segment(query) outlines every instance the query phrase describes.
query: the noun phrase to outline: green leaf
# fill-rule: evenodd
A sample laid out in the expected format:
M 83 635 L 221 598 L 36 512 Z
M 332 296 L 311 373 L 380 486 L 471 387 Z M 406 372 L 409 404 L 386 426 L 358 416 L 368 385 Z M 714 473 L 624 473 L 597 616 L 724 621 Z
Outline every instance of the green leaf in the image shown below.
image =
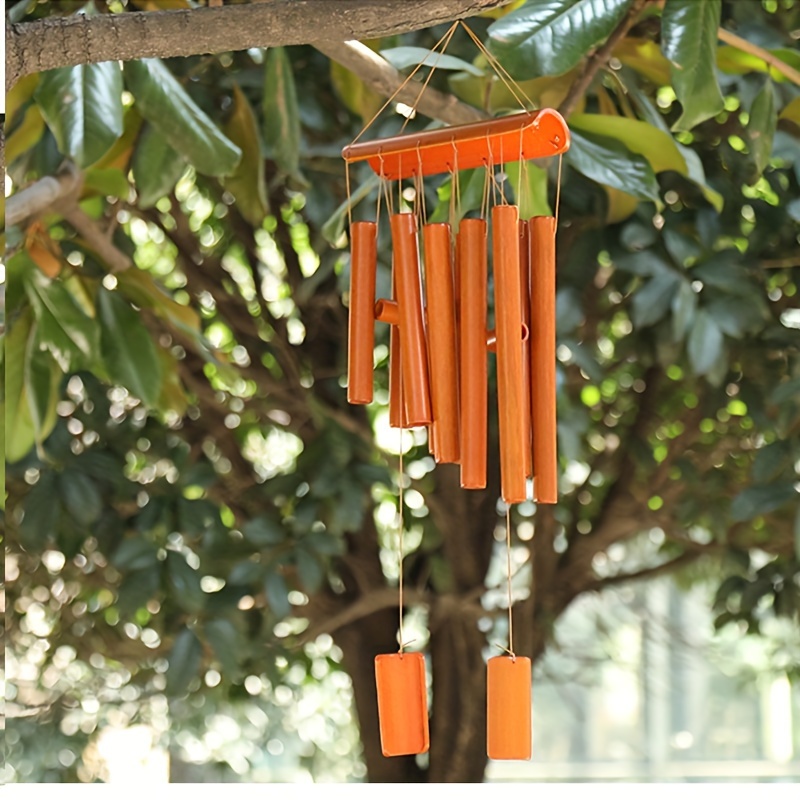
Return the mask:
M 158 564 L 149 569 L 145 569 L 127 573 L 122 579 L 118 592 L 116 605 L 123 614 L 132 614 L 145 605 L 159 590 L 161 582 L 160 565 Z
M 295 553 L 298 575 L 303 590 L 308 594 L 313 594 L 319 590 L 322 584 L 324 576 L 324 569 L 316 555 L 302 547 L 298 547 Z
M 40 340 L 53 355 L 64 372 L 83 366 L 90 366 L 96 357 L 98 334 L 96 322 L 88 316 L 62 281 L 49 279 L 31 263 L 31 267 L 26 272 L 25 287 L 38 322 Z
M 265 61 L 265 76 L 263 100 L 264 126 L 265 141 L 274 159 L 282 171 L 296 177 L 299 172 L 299 149 L 301 132 L 296 89 L 291 64 L 285 49 L 281 47 L 268 49 Z
M 159 130 L 149 123 L 140 134 L 132 159 L 132 171 L 138 197 L 138 206 L 142 208 L 150 208 L 160 199 L 170 193 L 186 168 L 186 160 L 173 149 Z
M 124 172 L 117 168 L 95 168 L 86 172 L 84 179 L 84 188 L 95 192 L 104 196 L 120 198 L 127 201 L 129 191 L 129 184 Z
M 663 318 L 669 308 L 681 277 L 673 272 L 658 275 L 651 280 L 634 294 L 632 302 L 632 322 L 637 329 L 653 325 Z
M 19 528 L 21 543 L 29 550 L 36 552 L 43 549 L 47 541 L 55 536 L 61 513 L 61 509 L 56 484 L 56 473 L 45 469 L 40 474 L 39 480 L 30 491 L 24 500 L 24 516 Z
M 435 53 L 423 47 L 404 46 L 381 50 L 380 53 L 391 65 L 400 70 L 421 64 L 436 69 L 463 71 L 478 77 L 485 75 L 483 71 L 474 65 L 462 59 L 439 52 Z
M 707 307 L 709 313 L 722 331 L 733 338 L 742 338 L 746 332 L 755 332 L 764 326 L 764 309 L 762 300 L 754 295 L 749 299 L 744 296 L 729 296 L 718 298 L 709 303 Z
M 682 280 L 672 299 L 673 331 L 673 340 L 678 342 L 683 340 L 692 325 L 698 301 L 698 297 L 688 281 Z
M 606 39 L 622 19 L 631 4 L 631 0 L 532 0 L 491 25 L 488 30 L 490 48 L 514 78 L 521 79 L 549 75 L 560 75 L 578 64 L 589 52 Z
M 766 84 L 756 97 L 751 108 L 747 129 L 747 134 L 749 142 L 750 156 L 756 167 L 756 175 L 752 182 L 761 175 L 768 164 L 772 151 L 773 141 L 778 119 L 773 86 L 771 81 L 767 80 Z
M 332 215 L 323 225 L 321 231 L 323 236 L 331 245 L 341 247 L 343 243 L 345 227 L 348 215 L 348 206 L 352 209 L 380 185 L 378 176 L 373 173 L 353 191 L 349 200 L 343 201 Z
M 45 123 L 38 105 L 31 104 L 27 109 L 22 121 L 7 138 L 5 153 L 6 163 L 11 164 L 20 156 L 34 147 L 44 134 Z
M 128 88 L 135 98 L 139 111 L 162 135 L 170 146 L 184 157 L 202 174 L 216 176 L 232 174 L 241 157 L 241 150 L 224 136 L 212 120 L 199 108 L 164 64 L 159 59 L 144 59 L 125 62 L 125 78 Z
M 770 513 L 792 500 L 797 502 L 800 498 L 792 480 L 761 486 L 751 486 L 739 493 L 732 502 L 730 511 L 733 521 L 742 521 L 751 519 L 759 515 Z
M 793 122 L 797 125 L 800 125 L 800 94 L 784 107 L 780 114 L 780 119 L 787 119 Z
M 155 345 L 149 333 L 142 323 L 137 312 L 125 301 L 119 293 L 101 288 L 98 293 L 97 303 L 101 332 L 101 352 L 111 379 L 125 387 L 149 406 L 156 406 L 161 388 L 161 369 Z
M 60 493 L 66 508 L 75 520 L 83 526 L 87 526 L 99 519 L 103 506 L 102 497 L 94 481 L 87 475 L 74 469 L 67 469 L 59 475 L 59 485 Z
M 264 586 L 268 604 L 272 612 L 276 617 L 281 618 L 287 617 L 291 610 L 290 604 L 288 600 L 288 589 L 285 581 L 282 575 L 276 571 L 271 571 L 266 575 Z
M 203 631 L 213 650 L 215 656 L 221 666 L 226 677 L 235 680 L 241 673 L 238 657 L 242 650 L 241 636 L 235 626 L 230 620 L 223 618 L 217 618 L 204 623 Z
M 656 174 L 670 169 L 684 175 L 688 172 L 686 162 L 676 142 L 670 134 L 646 122 L 625 117 L 600 114 L 574 114 L 569 118 L 570 130 L 577 129 L 585 133 L 596 134 L 620 141 L 632 152 L 644 156 L 650 164 Z
M 528 219 L 534 216 L 549 216 L 553 214 L 548 201 L 547 188 L 548 181 L 546 169 L 527 162 L 516 162 L 506 165 L 505 171 L 512 186 L 519 210 L 520 219 Z
M 187 691 L 192 679 L 196 677 L 201 664 L 202 652 L 201 644 L 194 633 L 189 628 L 183 628 L 176 637 L 168 659 L 168 669 L 166 675 L 166 695 L 173 697 L 184 695 Z
M 659 188 L 654 173 L 649 163 L 641 156 L 633 154 L 623 145 L 615 140 L 593 135 L 584 135 L 571 131 L 571 145 L 566 155 L 567 162 L 580 173 L 601 184 L 615 188 L 644 200 L 659 201 Z
M 722 0 L 667 0 L 662 15 L 662 28 L 661 32 L 662 50 L 672 64 L 673 86 L 683 109 L 682 114 L 673 127 L 674 130 L 687 130 L 720 112 L 724 104 L 715 72 L 717 37 L 721 14 Z
M 266 547 L 280 544 L 286 540 L 286 531 L 280 523 L 270 518 L 263 516 L 251 519 L 242 526 L 242 532 L 246 540 L 257 547 Z
M 261 145 L 256 117 L 246 97 L 238 86 L 234 85 L 233 107 L 223 132 L 241 149 L 243 155 L 234 173 L 223 182 L 225 188 L 233 194 L 237 202 L 237 207 L 247 221 L 258 229 L 268 211 L 268 203 L 265 176 L 264 160 L 261 154 Z
M 205 604 L 206 595 L 201 586 L 201 581 L 199 573 L 189 565 L 182 554 L 172 551 L 167 552 L 167 574 L 169 585 L 175 600 L 186 612 L 195 613 L 201 610 Z
M 795 558 L 800 561 L 800 506 L 798 506 L 797 512 L 795 516 L 794 527 Z
M 41 351 L 37 334 L 37 325 L 31 328 L 25 355 L 25 368 L 24 389 L 37 444 L 42 444 L 55 425 L 59 384 L 62 373 L 55 361 L 49 353 Z
M 55 136 L 60 151 L 74 160 L 79 167 L 85 168 L 99 160 L 123 133 L 122 79 L 119 61 L 110 61 L 99 63 L 73 66 L 43 72 L 35 94 L 35 98 L 49 127 Z
M 701 375 L 708 373 L 714 366 L 722 354 L 724 339 L 722 332 L 712 316 L 704 309 L 700 309 L 696 314 L 688 342 L 688 352 L 691 364 L 696 374 Z
M 759 449 L 756 454 L 753 466 L 753 478 L 756 483 L 766 483 L 776 478 L 782 472 L 790 467 L 792 463 L 792 447 L 788 441 L 776 441 Z
M 158 566 L 158 549 L 153 543 L 139 536 L 125 538 L 116 549 L 110 560 L 112 565 L 119 569 L 132 571 L 150 569 Z

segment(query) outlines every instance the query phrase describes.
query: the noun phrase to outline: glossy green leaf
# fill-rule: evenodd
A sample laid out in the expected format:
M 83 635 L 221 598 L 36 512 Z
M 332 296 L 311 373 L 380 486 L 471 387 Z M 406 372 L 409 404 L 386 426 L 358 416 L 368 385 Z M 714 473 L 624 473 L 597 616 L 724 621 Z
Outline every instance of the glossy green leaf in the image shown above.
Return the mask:
M 379 54 L 398 70 L 422 64 L 437 70 L 441 69 L 455 71 L 462 71 L 480 77 L 485 73 L 474 65 L 462 59 L 439 52 L 434 53 L 424 47 L 403 46 L 381 50 Z
M 676 130 L 687 130 L 722 111 L 724 103 L 715 73 L 717 37 L 721 14 L 722 0 L 667 0 L 662 15 L 661 41 L 664 54 L 672 65 L 673 86 L 683 109 L 682 115 L 672 128 Z
M 771 81 L 767 80 L 766 84 L 756 97 L 751 108 L 747 131 L 751 158 L 756 168 L 756 177 L 760 177 L 769 162 L 773 146 L 773 141 L 778 119 L 776 106 L 774 89 Z
M 45 119 L 56 139 L 60 151 L 74 160 L 78 166 L 84 168 L 97 162 L 123 133 L 122 76 L 118 61 L 99 63 L 73 66 L 48 71 L 43 73 L 35 93 L 35 97 Z
M 632 152 L 644 156 L 650 164 L 656 174 L 670 169 L 683 175 L 687 175 L 687 164 L 677 144 L 670 134 L 646 122 L 625 117 L 600 114 L 573 114 L 569 121 L 571 131 L 575 129 L 585 133 L 595 134 L 620 141 Z
M 272 612 L 276 617 L 281 618 L 287 617 L 291 610 L 291 606 L 288 600 L 288 590 L 284 577 L 277 571 L 271 571 L 266 574 L 264 585 L 267 601 Z
M 263 516 L 251 519 L 242 526 L 242 533 L 247 541 L 259 548 L 272 546 L 280 544 L 286 540 L 287 532 L 280 523 L 270 518 Z
M 560 75 L 575 66 L 594 48 L 606 39 L 622 19 L 631 4 L 631 0 L 530 0 L 525 5 L 489 26 L 489 47 L 515 79 L 521 79 L 548 75 Z
M 720 357 L 723 349 L 724 338 L 722 332 L 712 316 L 705 309 L 701 309 L 697 312 L 688 341 L 688 352 L 691 364 L 696 374 L 700 375 L 707 374 L 714 366 Z
M 239 658 L 242 652 L 242 638 L 235 626 L 229 619 L 221 618 L 215 618 L 203 624 L 203 633 L 210 644 L 216 658 L 220 664 L 226 677 L 230 679 L 236 679 L 241 673 L 239 665 Z
M 63 281 L 49 279 L 31 263 L 25 275 L 25 288 L 38 321 L 40 341 L 54 356 L 64 372 L 83 366 L 89 366 L 96 359 L 98 340 L 98 330 L 96 322 L 86 314 Z
M 761 486 L 757 485 L 746 488 L 735 497 L 731 505 L 730 513 L 733 521 L 742 521 L 754 518 L 756 516 L 769 513 L 792 501 L 796 503 L 800 500 L 800 496 L 794 486 L 794 481 L 784 481 Z
M 11 164 L 26 151 L 34 147 L 43 135 L 45 127 L 44 119 L 38 106 L 32 103 L 27 109 L 22 121 L 8 136 L 6 141 L 5 158 L 7 164 Z
M 197 675 L 201 664 L 202 652 L 201 644 L 194 633 L 189 628 L 184 628 L 177 634 L 168 658 L 168 667 L 166 675 L 166 694 L 173 697 L 185 695 L 190 684 Z
M 300 124 L 296 88 L 290 60 L 285 49 L 280 46 L 267 51 L 265 62 L 265 75 L 263 101 L 264 127 L 265 141 L 272 156 L 282 171 L 290 175 L 297 175 L 299 171 Z
M 129 192 L 129 182 L 124 172 L 117 168 L 95 168 L 86 172 L 84 179 L 84 189 L 93 191 L 107 197 L 114 197 L 127 200 Z
M 195 613 L 201 610 L 205 604 L 206 595 L 201 586 L 201 577 L 198 571 L 190 566 L 183 555 L 170 550 L 167 554 L 167 579 L 175 601 L 187 612 Z
M 84 473 L 73 469 L 63 471 L 59 477 L 59 488 L 65 507 L 77 522 L 84 526 L 88 526 L 98 519 L 103 507 L 103 499 L 94 481 Z
M 170 146 L 189 161 L 200 174 L 217 176 L 232 174 L 241 158 L 241 150 L 228 139 L 191 98 L 165 65 L 157 58 L 125 62 L 125 80 L 128 88 L 135 98 L 139 113 L 159 131 Z
M 571 137 L 571 145 L 566 155 L 567 162 L 580 173 L 597 182 L 620 190 L 644 200 L 658 201 L 659 188 L 652 168 L 644 157 L 631 153 L 624 145 L 615 140 L 588 134 L 580 134 L 573 131 Z
M 257 121 L 253 110 L 241 89 L 235 84 L 232 109 L 223 131 L 241 150 L 243 155 L 234 173 L 224 180 L 224 186 L 237 200 L 237 208 L 250 223 L 257 228 L 261 226 L 268 209 L 264 162 L 261 152 L 261 144 Z
M 632 302 L 632 322 L 637 329 L 653 325 L 663 318 L 669 309 L 680 279 L 679 275 L 673 271 L 656 276 L 634 294 Z
M 35 435 L 36 444 L 42 444 L 55 425 L 59 383 L 62 375 L 61 371 L 50 353 L 41 350 L 35 323 L 29 335 L 25 356 L 25 367 L 24 390 Z
M 132 161 L 132 171 L 138 197 L 138 206 L 142 208 L 150 208 L 160 199 L 170 193 L 186 168 L 186 161 L 168 142 L 158 129 L 148 123 L 141 132 L 134 151 Z
M 98 293 L 97 303 L 101 332 L 100 344 L 104 363 L 112 380 L 122 385 L 150 406 L 156 405 L 161 391 L 161 369 L 155 345 L 148 331 L 140 320 L 139 315 L 122 297 L 119 292 L 111 291 L 101 288 Z
M 684 339 L 692 325 L 698 303 L 698 296 L 688 281 L 682 280 L 673 296 L 671 305 L 672 311 L 672 322 L 673 338 L 676 342 Z

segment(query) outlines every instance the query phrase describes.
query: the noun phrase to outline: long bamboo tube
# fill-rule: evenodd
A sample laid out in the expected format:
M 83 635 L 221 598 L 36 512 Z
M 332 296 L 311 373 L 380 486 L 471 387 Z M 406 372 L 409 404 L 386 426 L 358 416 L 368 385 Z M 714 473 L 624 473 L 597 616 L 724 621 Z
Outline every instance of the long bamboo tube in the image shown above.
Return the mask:
M 397 756 L 423 753 L 429 750 L 429 732 L 424 658 L 421 653 L 396 653 L 375 656 L 375 668 L 381 748 L 384 756 Z
M 397 318 L 396 323 L 390 325 L 389 384 L 389 417 L 390 427 L 399 428 L 408 428 L 408 420 L 406 410 L 405 395 L 401 404 L 400 380 L 401 364 L 401 355 L 399 325 L 399 314 L 396 301 L 392 300 L 386 303 L 386 313 L 394 315 L 396 311 Z M 392 275 L 392 295 L 396 298 L 396 285 L 394 264 L 393 262 Z M 376 315 L 384 313 L 384 308 L 379 309 L 376 303 Z
M 525 472 L 527 477 L 533 477 L 532 438 L 532 423 L 530 351 L 530 337 L 526 336 L 522 343 L 523 406 L 525 410 L 524 421 L 527 429 L 525 433 Z M 519 220 L 520 283 L 521 303 L 523 324 L 529 332 L 530 326 L 530 270 L 529 233 L 526 221 Z
M 459 463 L 459 414 L 458 391 L 457 340 L 450 227 L 447 223 L 432 223 L 423 226 L 423 243 L 425 264 L 431 397 L 434 421 L 433 426 L 434 453 L 436 460 L 442 463 Z
M 377 226 L 375 222 L 359 221 L 351 224 L 351 273 L 350 278 L 348 344 L 348 401 L 353 404 L 367 404 L 373 401 L 374 312 L 377 260 Z
M 497 656 L 488 660 L 487 667 L 487 755 L 493 760 L 529 760 L 532 754 L 531 733 L 531 660 L 525 657 Z
M 460 306 L 460 394 L 461 410 L 460 429 L 461 465 L 460 482 L 464 489 L 484 489 L 487 484 L 487 427 L 488 405 L 486 337 L 487 283 L 487 225 L 484 219 L 462 219 L 457 236 L 457 250 L 460 260 L 458 269 Z
M 521 332 L 522 326 L 518 221 L 517 206 L 499 205 L 492 208 L 493 240 L 493 258 L 497 351 L 498 414 L 500 442 L 501 492 L 503 500 L 508 504 L 522 502 L 527 496 L 525 467 L 526 431 L 525 420 L 527 413 L 524 403 Z
M 428 356 L 422 306 L 416 217 L 412 214 L 401 213 L 392 215 L 391 222 L 397 296 L 400 316 L 400 331 L 403 390 L 410 426 L 429 425 L 432 421 L 428 369 Z
M 556 394 L 555 237 L 555 218 L 550 216 L 532 217 L 529 224 L 531 279 L 531 368 L 532 384 L 534 495 L 538 503 L 557 503 L 558 497 Z

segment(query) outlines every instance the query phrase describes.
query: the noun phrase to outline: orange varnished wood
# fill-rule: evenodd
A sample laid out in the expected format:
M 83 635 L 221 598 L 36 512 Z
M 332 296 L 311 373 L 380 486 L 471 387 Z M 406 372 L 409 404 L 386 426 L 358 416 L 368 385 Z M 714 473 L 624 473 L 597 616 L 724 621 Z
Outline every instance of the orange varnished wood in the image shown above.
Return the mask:
M 461 410 L 460 433 L 461 455 L 461 487 L 469 489 L 482 489 L 486 487 L 487 455 L 487 424 L 488 402 L 486 335 L 487 283 L 487 225 L 484 219 L 463 219 L 459 225 L 457 250 L 460 260 L 458 269 L 460 304 L 459 342 L 460 346 L 460 398 Z
M 529 225 L 531 285 L 531 379 L 533 434 L 534 497 L 538 502 L 551 504 L 558 502 L 557 422 L 556 415 L 556 326 L 555 303 L 556 284 L 555 267 L 555 218 L 548 216 L 530 218 Z
M 521 332 L 522 326 L 518 221 L 517 206 L 501 205 L 492 209 L 493 264 L 497 347 L 497 384 L 501 474 L 501 494 L 504 501 L 509 504 L 526 501 L 527 491 L 525 467 L 525 453 L 528 409 L 524 405 Z
M 530 479 L 533 475 L 532 440 L 532 415 L 530 379 L 530 339 L 527 335 L 523 338 L 522 347 L 523 405 L 525 412 L 524 419 L 527 429 L 524 435 L 526 444 L 524 452 L 525 460 L 525 473 Z M 530 269 L 528 223 L 520 219 L 518 227 L 519 231 L 520 265 L 520 288 L 522 319 L 527 332 L 530 327 Z
M 400 317 L 401 358 L 404 396 L 409 426 L 429 425 L 432 420 L 429 386 L 428 363 L 428 354 L 422 307 L 416 218 L 413 214 L 401 213 L 391 215 L 392 242 L 394 257 L 396 291 Z
M 433 453 L 437 461 L 443 463 L 459 463 L 459 419 L 457 342 L 450 225 L 443 223 L 433 223 L 423 226 L 423 239 L 426 285 L 431 397 L 434 421 L 433 428 Z
M 487 664 L 487 756 L 495 760 L 529 760 L 532 754 L 531 715 L 531 660 L 525 657 L 504 655 L 491 658 Z
M 399 428 L 408 428 L 408 420 L 405 406 L 405 402 L 401 403 L 401 381 L 400 377 L 401 365 L 400 336 L 398 324 L 392 324 L 390 330 L 389 377 L 389 417 L 390 427 Z M 396 286 L 394 264 L 392 274 L 392 294 L 396 298 Z M 396 302 L 392 299 L 389 303 L 396 308 Z
M 391 325 L 399 325 L 399 308 L 396 302 L 391 300 L 381 299 L 376 302 L 374 306 L 374 315 L 376 320 Z
M 348 363 L 348 401 L 353 404 L 367 404 L 373 401 L 374 313 L 377 259 L 377 226 L 375 222 L 359 221 L 353 223 L 350 228 L 351 244 L 351 262 L 349 308 Z
M 375 669 L 381 746 L 384 757 L 425 753 L 429 748 L 429 731 L 424 656 L 420 653 L 395 653 L 375 656 Z
M 424 176 L 479 167 L 489 163 L 495 164 L 553 156 L 564 152 L 569 148 L 570 134 L 563 117 L 554 109 L 542 109 L 479 122 L 396 136 L 347 146 L 342 151 L 343 158 L 350 163 L 367 160 L 375 172 L 389 180 L 396 180 L 420 174 Z

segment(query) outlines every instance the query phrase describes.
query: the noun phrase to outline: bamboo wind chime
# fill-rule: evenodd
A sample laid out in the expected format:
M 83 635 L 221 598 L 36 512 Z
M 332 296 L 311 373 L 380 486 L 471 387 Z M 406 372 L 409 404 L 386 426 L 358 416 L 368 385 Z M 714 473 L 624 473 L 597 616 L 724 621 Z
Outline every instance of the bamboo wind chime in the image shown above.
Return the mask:
M 528 500 L 528 480 L 532 479 L 534 501 L 557 503 L 555 339 L 555 238 L 557 215 L 520 219 L 518 206 L 507 201 L 504 176 L 495 169 L 516 161 L 523 176 L 528 161 L 564 154 L 569 145 L 569 131 L 562 117 L 554 110 L 542 108 L 486 121 L 356 143 L 343 149 L 350 197 L 350 164 L 366 161 L 380 178 L 376 221 L 350 221 L 351 265 L 349 304 L 348 401 L 359 405 L 373 401 L 374 321 L 390 324 L 389 425 L 401 429 L 426 426 L 430 451 L 437 463 L 459 463 L 462 488 L 479 490 L 487 487 L 488 351 L 496 353 L 501 492 L 506 508 L 509 638 L 506 654 L 489 659 L 487 669 L 487 753 L 492 759 L 528 759 L 531 755 L 531 660 L 514 654 L 511 604 L 510 505 Z M 427 697 L 423 654 L 406 652 L 403 635 L 402 508 L 403 464 L 400 452 L 400 636 L 398 653 L 377 656 L 375 662 L 382 750 L 385 756 L 423 753 L 429 748 Z M 378 223 L 382 202 L 389 213 L 392 250 L 392 298 L 376 300 Z M 422 179 L 443 174 L 451 177 L 450 223 L 428 222 Z M 479 168 L 486 172 L 479 218 L 460 218 L 459 170 Z M 525 110 L 525 96 L 470 30 L 464 27 Z M 494 281 L 495 330 L 487 330 L 489 250 Z M 454 24 L 436 46 L 444 51 L 459 23 Z M 412 195 L 411 208 L 402 201 Z

